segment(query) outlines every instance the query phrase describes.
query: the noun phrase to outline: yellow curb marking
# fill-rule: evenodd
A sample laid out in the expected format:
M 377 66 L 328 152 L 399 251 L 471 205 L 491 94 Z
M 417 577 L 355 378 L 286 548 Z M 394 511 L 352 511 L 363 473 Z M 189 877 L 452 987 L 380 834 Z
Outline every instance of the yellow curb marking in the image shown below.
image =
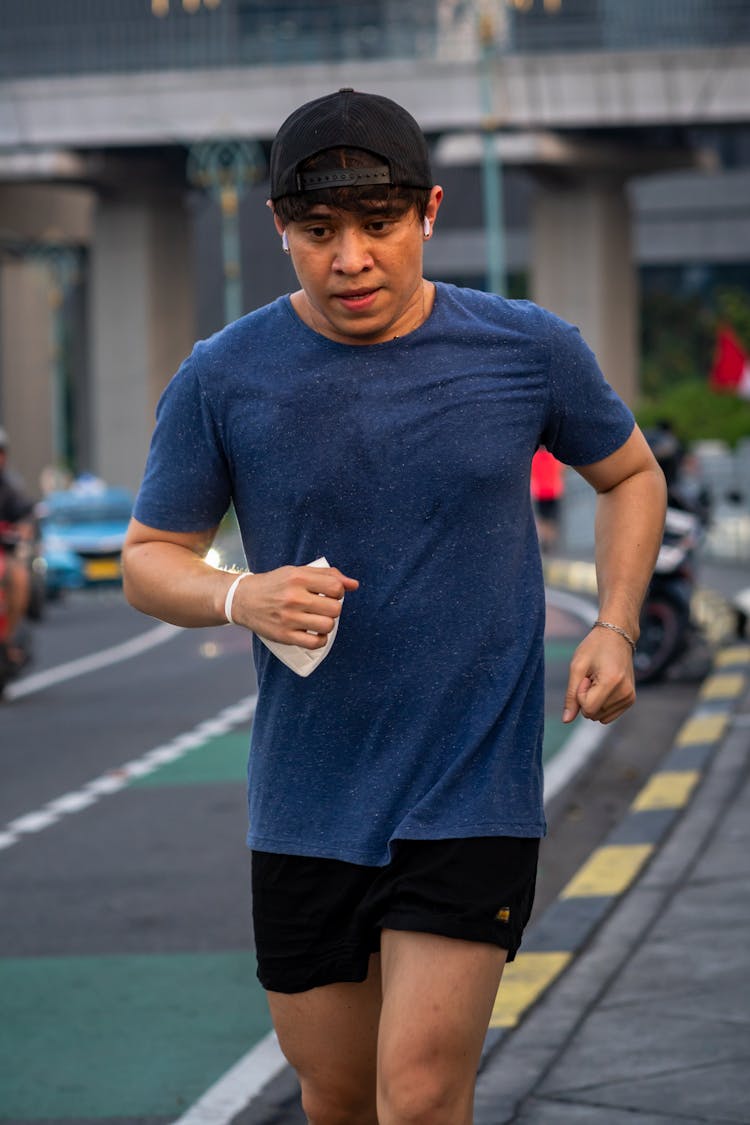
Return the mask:
M 560 898 L 606 896 L 619 894 L 629 886 L 654 849 L 652 844 L 638 845 L 609 845 L 597 849 L 561 892 Z
M 704 682 L 700 694 L 703 699 L 713 700 L 733 698 L 741 694 L 745 686 L 746 678 L 742 673 L 713 674 Z
M 676 746 L 682 746 L 713 742 L 722 737 L 727 726 L 729 717 L 724 712 L 712 715 L 702 715 L 694 716 L 685 723 L 678 734 L 676 741 Z
M 686 805 L 700 777 L 699 771 L 693 770 L 685 771 L 662 771 L 653 775 L 634 800 L 631 806 L 633 811 L 640 811 L 675 808 Z
M 597 590 L 596 570 L 594 564 L 582 561 L 548 560 L 543 565 L 545 579 L 550 585 L 566 587 L 570 589 L 596 594 Z
M 732 664 L 745 664 L 750 663 L 750 647 L 744 646 L 734 646 L 723 650 L 716 655 L 714 662 L 717 667 L 723 667 Z
M 565 968 L 574 956 L 571 952 L 527 952 L 518 954 L 517 958 L 505 967 L 489 1024 L 490 1028 L 508 1028 L 516 1025 L 523 1014 L 548 986 Z
M 691 600 L 691 613 L 697 623 L 709 639 L 715 644 L 719 644 L 732 638 L 736 635 L 736 615 L 730 608 L 724 598 L 715 591 L 707 589 L 698 589 Z

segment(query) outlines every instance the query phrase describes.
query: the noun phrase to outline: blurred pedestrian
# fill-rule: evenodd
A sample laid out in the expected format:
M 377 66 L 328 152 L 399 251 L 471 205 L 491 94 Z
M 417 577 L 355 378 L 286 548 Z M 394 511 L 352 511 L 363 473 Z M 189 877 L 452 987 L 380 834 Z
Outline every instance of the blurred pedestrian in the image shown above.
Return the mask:
M 289 253 L 301 287 L 196 345 L 163 395 L 150 455 L 125 550 L 125 590 L 133 605 L 184 627 L 234 622 L 252 631 L 259 690 L 250 754 L 249 787 L 254 922 L 259 971 L 282 1049 L 299 1076 L 305 1113 L 316 1125 L 470 1124 L 477 1064 L 504 964 L 515 956 L 533 899 L 539 837 L 545 832 L 542 786 L 544 591 L 530 495 L 531 459 L 540 442 L 580 472 L 599 493 L 598 541 L 601 617 L 572 658 L 564 715 L 610 723 L 634 702 L 632 648 L 663 519 L 663 478 L 629 411 L 611 390 L 576 330 L 534 305 L 424 279 L 422 245 L 432 237 L 444 191 L 433 182 L 426 140 L 411 115 L 386 97 L 343 90 L 299 107 L 281 126 L 271 152 L 271 208 L 283 251 Z M 234 503 L 250 570 L 239 576 L 214 570 L 202 559 L 230 502 Z M 300 671 L 299 677 L 266 646 L 295 646 Z
M 531 473 L 531 490 L 537 524 L 537 530 L 541 549 L 545 553 L 554 549 L 558 541 L 562 498 L 564 490 L 564 466 L 545 447 L 540 447 L 532 458 Z

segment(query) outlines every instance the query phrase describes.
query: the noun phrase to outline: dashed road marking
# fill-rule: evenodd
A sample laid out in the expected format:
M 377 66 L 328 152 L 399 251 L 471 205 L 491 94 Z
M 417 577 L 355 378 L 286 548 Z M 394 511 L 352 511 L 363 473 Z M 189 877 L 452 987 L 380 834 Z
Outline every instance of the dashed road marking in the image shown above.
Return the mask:
M 29 812 L 8 823 L 0 833 L 0 850 L 9 848 L 26 836 L 39 832 L 56 824 L 65 816 L 72 815 L 90 807 L 102 798 L 123 789 L 133 780 L 150 774 L 166 763 L 173 761 L 212 738 L 225 733 L 239 724 L 252 719 L 258 695 L 252 695 L 224 709 L 217 715 L 199 724 L 190 731 L 177 736 L 172 740 L 147 752 L 140 757 L 108 771 L 75 791 L 53 799 L 40 809 Z
M 685 746 L 716 742 L 724 735 L 728 722 L 728 714 L 724 712 L 715 712 L 711 713 L 698 713 L 689 718 L 679 731 L 676 741 L 677 746 Z
M 506 966 L 503 972 L 502 984 L 498 992 L 490 1021 L 489 1028 L 510 1028 L 516 1025 L 523 1014 L 538 997 L 568 965 L 573 953 L 561 952 L 546 953 L 540 952 L 518 953 L 515 960 Z
M 653 850 L 653 844 L 634 844 L 632 845 L 606 845 L 596 849 L 575 875 L 563 889 L 560 895 L 561 899 L 580 897 L 605 896 L 618 895 L 629 886 L 650 856 Z
M 701 777 L 699 770 L 666 770 L 655 773 L 641 790 L 631 805 L 632 811 L 678 808 L 686 805 Z
M 745 675 L 739 673 L 724 673 L 711 675 L 704 683 L 701 689 L 700 696 L 706 700 L 717 700 L 730 699 L 740 695 L 744 689 L 746 681 Z

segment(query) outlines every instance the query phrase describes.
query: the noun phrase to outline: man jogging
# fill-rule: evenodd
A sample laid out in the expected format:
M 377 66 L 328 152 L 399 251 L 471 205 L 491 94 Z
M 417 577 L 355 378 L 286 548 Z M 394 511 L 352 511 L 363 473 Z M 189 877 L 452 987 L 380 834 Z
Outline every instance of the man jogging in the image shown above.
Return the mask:
M 601 618 L 573 655 L 564 715 L 610 723 L 634 701 L 632 659 L 641 602 L 659 545 L 664 511 L 663 477 L 628 410 L 608 386 L 576 329 L 529 303 L 427 281 L 422 275 L 422 246 L 432 236 L 443 193 L 433 182 L 425 139 L 412 116 L 388 98 L 345 89 L 302 106 L 282 124 L 271 151 L 271 207 L 283 249 L 289 252 L 301 287 L 196 345 L 163 395 L 149 459 L 124 554 L 126 595 L 138 609 L 182 626 L 213 626 L 229 620 L 252 631 L 259 692 L 250 753 L 249 793 L 255 935 L 259 969 L 281 1047 L 300 1078 L 304 1110 L 313 1125 L 470 1125 L 477 1064 L 504 963 L 514 956 L 532 907 L 539 838 L 545 833 L 542 784 L 544 590 L 530 494 L 530 462 L 540 443 L 583 475 L 599 494 L 596 550 Z M 242 577 L 213 569 L 202 559 L 230 502 L 234 503 L 250 571 Z

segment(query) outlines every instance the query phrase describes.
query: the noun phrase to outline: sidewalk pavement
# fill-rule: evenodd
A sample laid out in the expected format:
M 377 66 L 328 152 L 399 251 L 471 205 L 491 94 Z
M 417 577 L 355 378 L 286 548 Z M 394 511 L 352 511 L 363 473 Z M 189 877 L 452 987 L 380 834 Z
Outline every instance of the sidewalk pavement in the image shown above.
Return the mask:
M 474 1125 L 626 1125 L 737 1125 L 750 1123 L 750 706 L 750 645 L 728 642 L 719 652 L 694 708 L 659 767 L 635 799 L 628 814 L 527 933 L 522 950 L 502 983 L 478 1081 Z

